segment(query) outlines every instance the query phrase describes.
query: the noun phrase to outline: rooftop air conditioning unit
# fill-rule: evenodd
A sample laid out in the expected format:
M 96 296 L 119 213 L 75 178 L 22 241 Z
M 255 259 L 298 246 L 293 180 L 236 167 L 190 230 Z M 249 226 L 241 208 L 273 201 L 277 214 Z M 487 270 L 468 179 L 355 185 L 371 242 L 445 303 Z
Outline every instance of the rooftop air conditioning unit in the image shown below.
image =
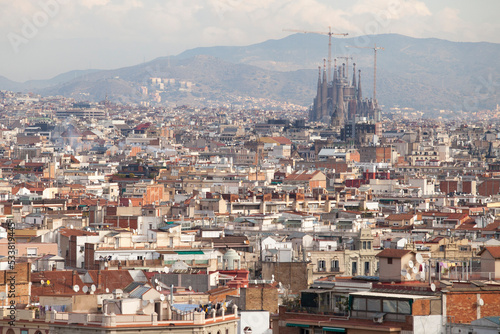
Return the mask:
M 379 323 L 379 324 L 383 323 L 384 319 L 384 317 L 385 313 L 378 313 L 374 315 L 373 320 L 374 323 Z

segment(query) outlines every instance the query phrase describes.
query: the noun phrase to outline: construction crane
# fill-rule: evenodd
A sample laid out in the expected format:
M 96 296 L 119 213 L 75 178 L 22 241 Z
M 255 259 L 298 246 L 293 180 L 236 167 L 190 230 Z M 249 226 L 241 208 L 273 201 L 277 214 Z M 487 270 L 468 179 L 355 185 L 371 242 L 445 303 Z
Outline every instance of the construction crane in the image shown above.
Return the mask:
M 354 58 L 351 56 L 339 56 L 335 58 L 344 59 L 346 63 L 346 76 L 348 79 L 349 75 L 348 77 L 349 60 L 351 60 Z
M 308 31 L 292 29 L 283 29 L 283 31 L 293 32 L 304 33 L 312 33 L 317 34 L 328 35 L 329 37 L 329 41 L 328 62 L 328 81 L 331 77 L 331 73 L 332 53 L 332 35 L 346 36 L 349 34 L 347 33 L 333 33 L 331 30 L 331 26 L 329 26 L 329 31 L 327 32 L 313 31 Z
M 373 96 L 373 100 L 376 100 L 376 86 L 377 60 L 377 50 L 384 50 L 384 48 L 382 47 L 377 47 L 376 42 L 373 47 L 350 46 L 345 46 L 348 48 L 370 49 L 374 50 L 374 83 Z

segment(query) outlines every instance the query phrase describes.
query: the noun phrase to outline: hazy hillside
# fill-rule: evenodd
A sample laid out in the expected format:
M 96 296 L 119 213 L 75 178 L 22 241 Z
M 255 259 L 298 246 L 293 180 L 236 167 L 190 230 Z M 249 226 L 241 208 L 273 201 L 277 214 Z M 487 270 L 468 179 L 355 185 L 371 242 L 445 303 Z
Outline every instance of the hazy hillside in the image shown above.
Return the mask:
M 378 51 L 377 92 L 379 101 L 387 106 L 397 105 L 408 106 L 425 109 L 440 108 L 485 107 L 494 108 L 499 99 L 500 73 L 500 44 L 486 43 L 459 43 L 436 39 L 418 39 L 395 34 L 387 34 L 352 38 L 333 38 L 333 56 L 352 56 L 357 68 L 362 70 L 363 91 L 372 96 L 373 86 L 373 51 L 369 49 L 347 48 L 345 46 L 381 46 L 385 49 Z M 313 34 L 294 34 L 279 40 L 272 40 L 244 47 L 219 47 L 191 49 L 182 53 L 177 57 L 191 57 L 198 54 L 207 54 L 236 63 L 250 64 L 269 69 L 284 71 L 294 70 L 300 68 L 316 69 L 322 65 L 322 59 L 327 58 L 328 36 Z
M 168 93 L 168 101 L 177 102 L 202 98 L 228 102 L 236 97 L 259 97 L 307 105 L 311 103 L 314 96 L 317 79 L 317 69 L 327 55 L 328 36 L 309 34 L 294 34 L 279 40 L 271 40 L 248 46 L 198 48 L 186 51 L 176 56 L 163 57 L 144 64 L 113 70 L 72 71 L 48 80 L 30 81 L 22 84 L 0 77 L 0 89 L 33 91 L 48 95 L 60 94 L 81 99 L 102 100 L 106 94 L 110 99 L 122 101 L 136 101 L 140 99 L 139 87 L 147 84 L 150 77 L 170 78 L 179 81 L 191 81 L 194 85 L 191 92 L 173 91 Z M 352 56 L 357 68 L 362 70 L 362 83 L 365 96 L 371 96 L 373 88 L 373 51 L 369 49 L 346 48 L 347 44 L 364 46 L 376 44 L 385 48 L 378 52 L 377 95 L 379 102 L 387 107 L 396 105 L 412 107 L 423 110 L 442 109 L 458 109 L 473 110 L 484 107 L 494 108 L 499 100 L 500 45 L 489 43 L 459 43 L 436 39 L 417 39 L 395 34 L 389 34 L 352 38 L 333 39 L 334 56 Z

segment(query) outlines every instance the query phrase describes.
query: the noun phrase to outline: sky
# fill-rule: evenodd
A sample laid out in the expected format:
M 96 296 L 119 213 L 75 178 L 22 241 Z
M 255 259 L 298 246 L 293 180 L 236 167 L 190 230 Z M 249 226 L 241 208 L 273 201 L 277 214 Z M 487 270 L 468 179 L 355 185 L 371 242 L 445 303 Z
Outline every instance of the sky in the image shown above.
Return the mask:
M 234 45 L 246 45 L 284 37 L 291 33 L 282 30 L 289 29 L 327 31 L 330 25 L 335 32 L 356 36 L 369 34 L 396 33 L 419 38 L 431 37 L 463 42 L 477 42 L 481 41 L 500 43 L 500 22 L 496 16 L 500 9 L 500 0 L 471 1 L 467 0 L 76 0 L 0 0 L 0 75 L 15 81 L 46 79 L 71 70 L 98 69 L 110 69 L 133 65 L 159 57 L 178 54 L 187 49 L 203 46 Z

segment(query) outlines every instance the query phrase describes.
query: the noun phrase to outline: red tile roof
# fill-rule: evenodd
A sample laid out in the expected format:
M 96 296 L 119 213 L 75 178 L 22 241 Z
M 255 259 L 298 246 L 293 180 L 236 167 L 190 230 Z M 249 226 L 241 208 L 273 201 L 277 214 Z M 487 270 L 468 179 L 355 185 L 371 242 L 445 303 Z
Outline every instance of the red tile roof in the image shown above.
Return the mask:
M 483 227 L 483 231 L 494 231 L 499 229 L 500 224 L 500 220 L 497 220 L 490 224 L 488 224 L 484 229 Z
M 385 220 L 392 221 L 398 221 L 409 220 L 415 217 L 417 215 L 413 214 L 392 214 L 385 218 Z
M 98 234 L 99 233 L 87 231 L 75 229 L 66 229 L 66 228 L 60 230 L 60 234 L 69 238 L 70 237 L 74 235 L 75 236 L 97 236 Z
M 446 219 L 461 220 L 467 217 L 468 217 L 468 215 L 464 213 L 452 213 L 448 215 Z
M 376 255 L 377 257 L 382 258 L 401 258 L 405 255 L 413 251 L 409 250 L 393 249 L 391 249 L 387 248 L 389 249 L 385 249 Z
M 491 255 L 492 257 L 496 259 L 500 259 L 500 246 L 490 246 L 486 247 L 477 254 L 480 255 L 486 251 L 488 251 Z
M 297 172 L 296 172 L 287 176 L 285 179 L 285 181 L 308 181 L 321 172 L 316 170 L 311 173 L 310 173 L 307 171 L 301 172 L 303 173 Z
M 74 280 L 75 284 L 79 286 L 80 290 L 76 293 L 73 289 L 73 271 L 69 270 L 63 271 L 54 271 L 36 272 L 32 273 L 31 282 L 32 280 L 32 301 L 38 301 L 38 296 L 43 295 L 69 295 L 84 294 L 82 290 L 84 285 L 89 287 L 94 283 L 98 288 L 96 292 L 104 292 L 106 288 L 110 291 L 117 289 L 123 289 L 134 281 L 128 270 L 101 270 L 101 288 L 98 287 L 97 270 L 91 270 L 87 272 L 91 277 L 93 283 L 84 283 L 79 274 L 75 274 Z M 41 279 L 45 282 L 50 281 L 50 285 L 45 284 L 41 286 Z
M 270 137 L 281 145 L 291 145 L 292 143 L 288 138 L 284 137 L 280 136 L 282 137 Z

